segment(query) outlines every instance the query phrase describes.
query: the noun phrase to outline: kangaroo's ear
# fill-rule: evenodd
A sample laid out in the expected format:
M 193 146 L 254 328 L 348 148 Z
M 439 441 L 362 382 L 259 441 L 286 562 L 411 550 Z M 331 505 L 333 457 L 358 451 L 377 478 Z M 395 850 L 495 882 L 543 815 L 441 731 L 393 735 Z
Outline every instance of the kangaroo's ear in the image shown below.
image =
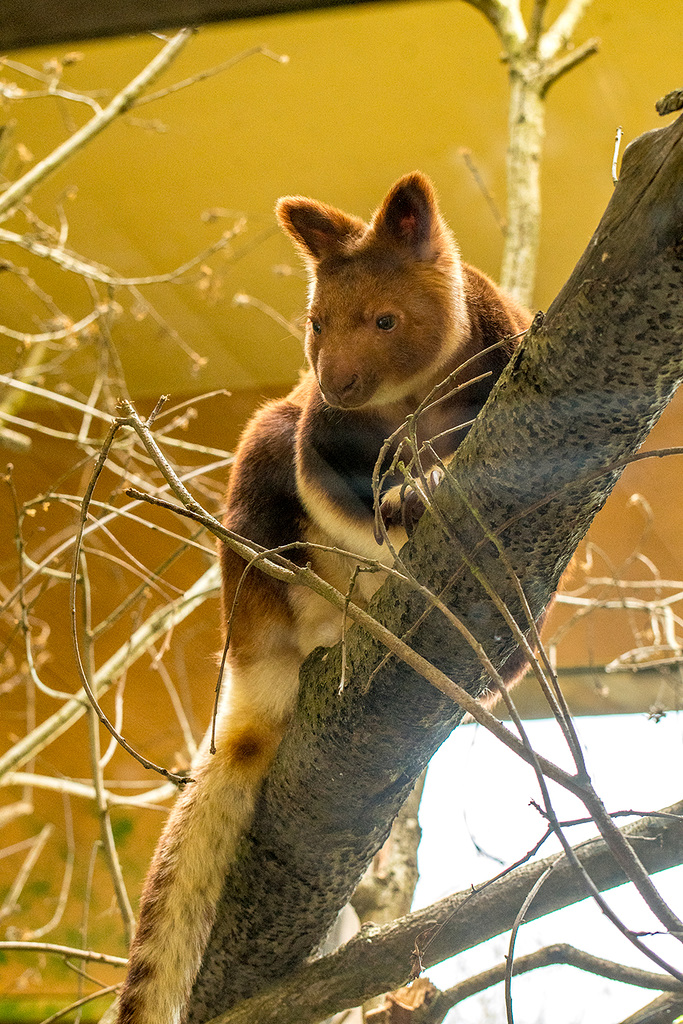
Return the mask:
M 296 246 L 308 262 L 318 263 L 326 256 L 339 253 L 348 249 L 349 242 L 361 236 L 367 229 L 365 222 L 328 205 L 302 197 L 282 197 L 276 205 L 276 214 L 281 227 L 293 240 Z
M 431 259 L 441 252 L 440 240 L 445 229 L 438 208 L 435 192 L 430 180 L 423 174 L 416 172 L 400 178 L 390 191 L 373 218 L 372 225 L 378 237 L 386 238 L 407 249 L 418 259 Z

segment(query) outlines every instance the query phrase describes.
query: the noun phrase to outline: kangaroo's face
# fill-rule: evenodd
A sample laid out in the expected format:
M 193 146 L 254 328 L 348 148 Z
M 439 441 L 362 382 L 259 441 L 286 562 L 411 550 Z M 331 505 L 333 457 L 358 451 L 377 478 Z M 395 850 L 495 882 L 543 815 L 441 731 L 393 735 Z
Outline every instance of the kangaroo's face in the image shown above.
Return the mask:
M 450 303 L 437 302 L 429 275 L 422 267 L 374 259 L 371 252 L 347 259 L 329 260 L 319 268 L 309 309 L 306 336 L 306 355 L 315 372 L 323 396 L 330 405 L 345 408 L 357 408 L 368 404 L 379 405 L 400 400 L 434 375 L 435 364 L 440 366 L 443 341 L 450 329 Z
M 280 222 L 305 257 L 312 280 L 306 332 L 306 354 L 327 404 L 346 409 L 385 405 L 422 392 L 440 379 L 440 371 L 467 330 L 460 262 L 455 245 L 439 215 L 430 183 L 421 175 L 410 175 L 396 183 L 369 225 L 323 204 L 296 197 L 280 200 L 277 210 Z

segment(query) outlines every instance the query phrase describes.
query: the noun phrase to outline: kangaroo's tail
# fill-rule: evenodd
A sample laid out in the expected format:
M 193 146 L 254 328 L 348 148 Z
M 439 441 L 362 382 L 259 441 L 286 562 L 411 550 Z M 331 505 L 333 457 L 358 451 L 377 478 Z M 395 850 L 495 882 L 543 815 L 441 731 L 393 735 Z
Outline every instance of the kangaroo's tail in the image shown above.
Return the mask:
M 215 910 L 227 871 L 234 860 L 239 842 L 251 823 L 260 786 L 279 743 L 282 726 L 233 720 L 221 739 L 217 754 L 202 753 L 192 772 L 195 781 L 188 784 L 176 802 L 157 847 L 141 896 L 139 924 L 131 950 L 127 976 L 119 1000 L 117 1024 L 179 1024 L 183 1016 L 215 917 Z

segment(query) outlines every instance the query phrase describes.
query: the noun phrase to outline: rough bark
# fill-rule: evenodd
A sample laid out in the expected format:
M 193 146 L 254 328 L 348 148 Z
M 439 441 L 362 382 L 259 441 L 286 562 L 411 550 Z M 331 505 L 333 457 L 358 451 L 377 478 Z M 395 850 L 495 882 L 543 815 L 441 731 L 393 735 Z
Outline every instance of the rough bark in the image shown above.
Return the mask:
M 539 330 L 526 339 L 459 452 L 454 467 L 464 498 L 445 484 L 438 493 L 439 503 L 462 543 L 514 609 L 519 606 L 492 544 L 485 543 L 467 505 L 474 505 L 489 526 L 500 533 L 513 566 L 522 579 L 534 616 L 544 609 L 572 553 L 619 477 L 618 468 L 597 476 L 596 471 L 630 455 L 641 445 L 683 376 L 683 118 L 668 127 L 641 137 L 624 154 L 621 178 L 597 232 Z M 226 881 L 216 921 L 190 1005 L 189 1022 L 203 1022 L 293 972 L 316 948 L 389 831 L 391 821 L 430 756 L 461 718 L 460 710 L 395 659 L 379 669 L 385 652 L 355 627 L 347 635 L 347 685 L 338 693 L 340 649 L 314 652 L 303 669 L 300 705 L 265 787 L 254 826 L 242 846 L 239 863 Z M 425 515 L 405 556 L 413 574 L 437 591 L 445 588 L 448 602 L 468 624 L 497 666 L 505 663 L 515 643 L 482 590 L 461 563 L 458 543 L 446 543 L 438 522 Z M 475 694 L 486 685 L 479 662 L 459 635 L 433 611 L 410 634 L 410 644 Z M 373 612 L 399 636 L 412 629 L 425 608 L 423 600 L 407 587 L 391 581 L 380 588 Z
M 374 858 L 370 866 L 354 892 L 352 903 L 361 923 L 371 922 L 376 925 L 386 924 L 406 915 L 410 911 L 418 878 L 417 855 L 421 837 L 421 829 L 417 819 L 426 775 L 425 771 L 402 806 L 394 821 L 388 840 Z

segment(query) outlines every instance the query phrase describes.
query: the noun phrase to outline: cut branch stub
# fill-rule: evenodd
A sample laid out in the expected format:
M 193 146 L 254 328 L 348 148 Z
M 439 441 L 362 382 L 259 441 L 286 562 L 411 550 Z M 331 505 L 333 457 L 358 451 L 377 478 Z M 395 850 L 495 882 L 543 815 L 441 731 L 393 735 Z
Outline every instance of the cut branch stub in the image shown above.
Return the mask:
M 436 494 L 439 507 L 452 525 L 458 542 L 444 543 L 444 533 L 433 519 L 425 515 L 404 558 L 414 574 L 448 599 L 499 667 L 510 656 L 515 643 L 495 609 L 458 560 L 459 543 L 471 554 L 514 611 L 520 607 L 493 545 L 485 541 L 469 509 L 474 506 L 484 522 L 501 536 L 512 565 L 522 581 L 534 615 L 545 607 L 574 549 L 617 480 L 616 471 L 586 480 L 591 473 L 637 450 L 683 376 L 683 118 L 666 128 L 643 136 L 626 150 L 621 177 L 597 233 L 539 329 L 525 341 L 458 453 L 453 468 L 464 497 L 456 496 L 446 481 Z M 251 834 L 244 839 L 238 864 L 227 880 L 187 1020 L 200 1023 L 289 973 L 313 952 L 389 830 L 392 818 L 430 756 L 461 717 L 459 710 L 405 667 L 392 660 L 377 672 L 385 652 L 355 627 L 346 634 L 347 685 L 339 695 L 340 650 L 315 651 L 302 670 L 303 687 L 298 711 L 265 788 Z M 426 606 L 408 587 L 392 581 L 375 598 L 375 613 L 398 635 L 408 634 L 411 645 L 475 693 L 486 685 L 478 660 L 434 610 L 414 629 Z

